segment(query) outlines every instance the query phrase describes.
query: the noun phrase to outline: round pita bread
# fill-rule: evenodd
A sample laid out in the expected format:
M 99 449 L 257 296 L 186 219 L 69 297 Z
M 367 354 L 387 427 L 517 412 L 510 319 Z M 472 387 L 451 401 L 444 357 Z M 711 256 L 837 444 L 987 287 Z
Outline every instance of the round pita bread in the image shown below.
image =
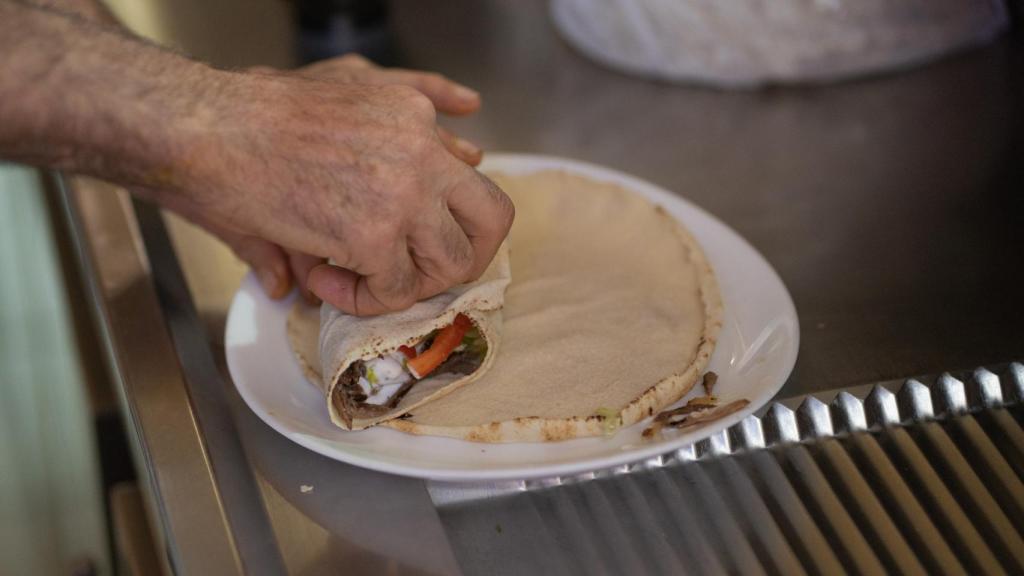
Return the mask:
M 510 236 L 513 277 L 505 296 L 502 348 L 490 370 L 478 381 L 413 410 L 403 419 L 384 424 L 409 433 L 445 436 L 484 442 L 554 441 L 603 434 L 616 413 L 622 425 L 630 425 L 656 413 L 685 395 L 699 378 L 710 359 L 721 324 L 722 304 L 714 274 L 697 242 L 673 217 L 647 200 L 618 186 L 561 171 L 545 171 L 523 176 L 491 175 L 516 204 L 517 216 Z

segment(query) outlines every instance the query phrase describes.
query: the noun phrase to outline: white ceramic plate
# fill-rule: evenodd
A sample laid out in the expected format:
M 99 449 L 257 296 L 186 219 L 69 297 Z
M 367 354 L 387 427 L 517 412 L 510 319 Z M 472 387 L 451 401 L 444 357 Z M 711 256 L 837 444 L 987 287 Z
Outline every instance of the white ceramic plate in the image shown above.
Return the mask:
M 340 430 L 330 422 L 322 393 L 304 378 L 289 349 L 285 331 L 286 318 L 293 298 L 277 302 L 267 299 L 253 275 L 246 276 L 231 306 L 225 336 L 228 367 L 240 394 L 255 413 L 277 431 L 306 448 L 343 462 L 390 473 L 449 481 L 471 481 L 531 478 L 572 474 L 637 461 L 680 448 L 734 424 L 769 401 L 784 384 L 797 358 L 799 333 L 796 311 L 786 288 L 770 265 L 738 234 L 695 205 L 659 187 L 611 169 L 554 157 L 507 154 L 490 154 L 481 169 L 521 173 L 553 168 L 569 170 L 595 179 L 615 182 L 659 204 L 689 228 L 703 247 L 717 275 L 725 306 L 724 325 L 709 367 L 720 375 L 716 393 L 723 403 L 742 397 L 751 400 L 747 409 L 682 435 L 667 430 L 659 441 L 644 441 L 640 435 L 647 421 L 621 430 L 611 438 L 590 438 L 543 444 L 480 444 L 446 438 L 415 436 L 382 427 L 356 432 Z M 702 394 L 699 384 L 690 395 Z

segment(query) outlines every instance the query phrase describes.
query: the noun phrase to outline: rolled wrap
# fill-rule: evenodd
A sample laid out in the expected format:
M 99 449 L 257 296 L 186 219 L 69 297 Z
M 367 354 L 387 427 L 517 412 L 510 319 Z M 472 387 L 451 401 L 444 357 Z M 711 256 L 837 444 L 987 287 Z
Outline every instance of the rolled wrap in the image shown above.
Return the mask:
M 417 303 L 407 310 L 373 317 L 358 317 L 346 314 L 326 303 L 321 306 L 319 328 L 319 375 L 311 374 L 313 359 L 306 359 L 307 375 L 324 389 L 332 422 L 345 429 L 359 430 L 400 416 L 427 402 L 437 399 L 479 378 L 492 364 L 500 342 L 504 293 L 511 279 L 508 246 L 503 244 L 491 264 L 480 279 L 472 283 L 457 286 L 441 294 Z M 438 329 L 451 325 L 460 312 L 470 318 L 487 342 L 487 350 L 481 365 L 471 374 L 432 374 L 417 382 L 394 408 L 383 410 L 352 405 L 339 388 L 340 377 L 354 361 L 372 359 L 392 351 L 403 345 L 411 345 Z M 293 345 L 300 357 L 304 356 L 298 347 Z M 295 326 L 289 326 L 289 332 L 295 331 Z M 329 378 L 313 377 L 330 374 Z

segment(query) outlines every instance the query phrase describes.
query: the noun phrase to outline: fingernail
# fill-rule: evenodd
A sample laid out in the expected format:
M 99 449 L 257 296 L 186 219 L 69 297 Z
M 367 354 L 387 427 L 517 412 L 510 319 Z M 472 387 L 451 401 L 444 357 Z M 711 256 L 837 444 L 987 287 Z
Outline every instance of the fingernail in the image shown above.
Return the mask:
M 481 152 L 480 148 L 468 141 L 461 138 L 456 137 L 455 142 L 455 146 L 463 153 L 470 156 L 474 156 L 480 154 Z
M 279 285 L 279 281 L 277 275 L 270 270 L 263 269 L 257 272 L 260 281 L 266 293 L 271 297 L 276 297 L 277 290 Z
M 471 89 L 463 86 L 455 86 L 454 93 L 457 98 L 461 100 L 466 100 L 466 101 L 479 99 L 480 95 L 477 91 Z

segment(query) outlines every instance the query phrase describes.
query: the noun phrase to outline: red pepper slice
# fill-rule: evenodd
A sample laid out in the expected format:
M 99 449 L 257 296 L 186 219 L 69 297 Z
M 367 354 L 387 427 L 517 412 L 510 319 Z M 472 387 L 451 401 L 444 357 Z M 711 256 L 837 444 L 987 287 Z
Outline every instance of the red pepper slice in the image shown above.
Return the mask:
M 412 359 L 416 357 L 416 353 L 415 349 L 405 345 L 399 346 L 399 352 L 406 356 L 407 359 Z
M 463 314 L 458 314 L 452 325 L 441 330 L 435 337 L 430 347 L 414 358 L 409 359 L 406 364 L 410 371 L 416 378 L 421 379 L 428 375 L 446 360 L 462 341 L 465 334 L 473 325 L 471 320 Z

